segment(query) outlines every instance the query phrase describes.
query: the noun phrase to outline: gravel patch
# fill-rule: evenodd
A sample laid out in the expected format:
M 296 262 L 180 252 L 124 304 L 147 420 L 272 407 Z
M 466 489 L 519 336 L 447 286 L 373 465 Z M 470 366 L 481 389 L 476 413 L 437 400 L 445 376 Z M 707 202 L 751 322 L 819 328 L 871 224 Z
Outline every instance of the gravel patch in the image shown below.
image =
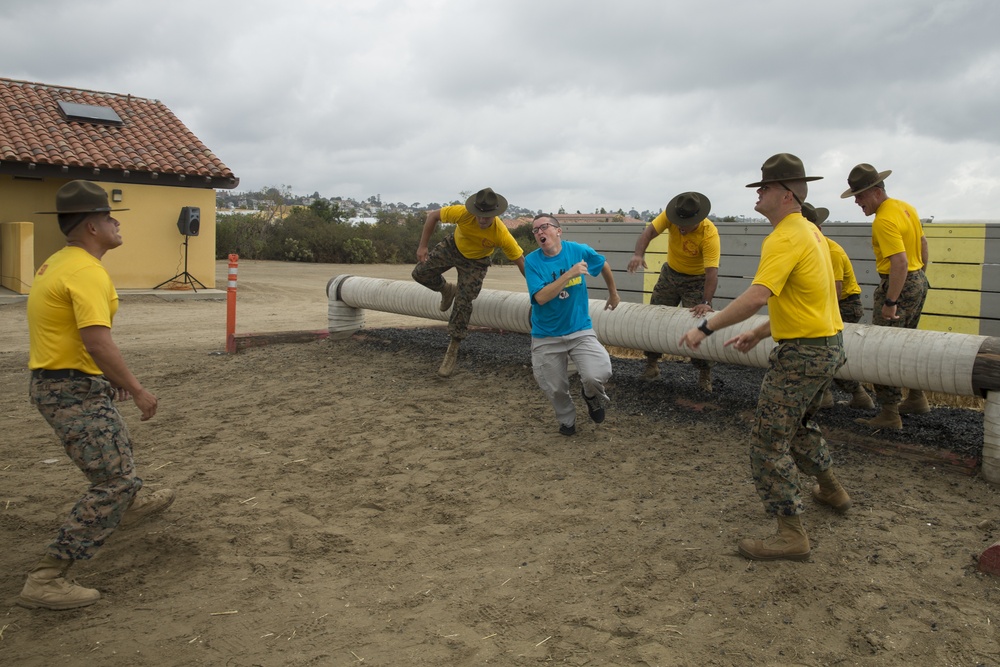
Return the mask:
M 656 421 L 688 423 L 710 419 L 719 423 L 747 430 L 752 420 L 764 372 L 760 369 L 717 363 L 713 369 L 713 391 L 710 395 L 697 389 L 697 371 L 687 362 L 661 361 L 661 377 L 653 383 L 641 380 L 645 360 L 612 357 L 613 376 L 607 390 L 613 402 L 609 409 L 622 414 L 647 417 Z M 902 430 L 876 432 L 855 422 L 856 418 L 873 416 L 878 410 L 856 410 L 839 405 L 819 413 L 818 420 L 822 427 L 858 437 L 905 445 L 915 445 L 952 452 L 963 457 L 981 459 L 984 437 L 983 414 L 975 410 L 939 407 L 924 415 L 904 415 Z M 492 331 L 474 331 L 463 341 L 458 364 L 459 371 L 501 373 L 504 369 L 530 369 L 530 337 L 524 334 Z M 444 329 L 402 329 L 386 328 L 365 330 L 357 339 L 360 344 L 387 351 L 427 356 L 430 364 L 436 364 L 447 349 L 449 338 Z M 851 398 L 834 387 L 834 394 L 837 401 Z

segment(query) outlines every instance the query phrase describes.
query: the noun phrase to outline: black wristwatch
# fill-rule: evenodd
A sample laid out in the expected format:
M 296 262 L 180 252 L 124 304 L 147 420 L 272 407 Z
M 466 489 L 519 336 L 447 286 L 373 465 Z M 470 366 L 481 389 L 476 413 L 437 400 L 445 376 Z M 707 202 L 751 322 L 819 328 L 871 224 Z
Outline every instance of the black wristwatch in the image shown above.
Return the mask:
M 883 304 L 890 307 L 897 306 L 898 302 L 898 300 L 893 300 L 886 297 Z
M 707 318 L 698 325 L 697 329 L 707 336 L 711 336 L 710 335 L 715 332 L 708 327 L 707 322 Z

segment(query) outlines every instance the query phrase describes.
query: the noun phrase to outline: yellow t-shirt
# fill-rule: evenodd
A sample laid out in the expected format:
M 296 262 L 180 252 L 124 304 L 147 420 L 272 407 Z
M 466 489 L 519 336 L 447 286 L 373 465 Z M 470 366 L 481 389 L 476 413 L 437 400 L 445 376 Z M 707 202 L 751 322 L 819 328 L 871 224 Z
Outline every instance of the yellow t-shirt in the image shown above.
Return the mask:
M 709 219 L 704 219 L 696 229 L 686 234 L 681 234 L 679 227 L 669 222 L 664 210 L 651 223 L 658 234 L 668 231 L 667 265 L 673 270 L 686 275 L 704 275 L 706 268 L 718 268 L 720 257 L 720 238 L 716 227 Z
M 771 335 L 777 341 L 793 338 L 815 338 L 831 336 L 843 329 L 835 288 L 829 246 L 819 229 L 797 212 L 784 217 L 762 243 L 760 264 L 752 283 L 767 287 L 773 295 L 768 301 Z
M 885 275 L 890 273 L 890 256 L 904 251 L 907 255 L 908 271 L 916 271 L 923 267 L 921 240 L 924 236 L 922 225 L 915 209 L 910 205 L 900 200 L 889 198 L 879 206 L 872 224 L 872 241 L 878 273 Z
M 37 271 L 27 301 L 27 317 L 29 329 L 29 369 L 74 369 L 95 375 L 103 373 L 84 346 L 79 330 L 85 327 L 98 325 L 110 328 L 118 307 L 118 295 L 106 270 L 98 259 L 81 248 L 67 246 L 50 256 Z
M 838 299 L 842 300 L 847 297 L 852 295 L 861 294 L 861 289 L 856 279 L 850 259 L 842 247 L 832 239 L 827 238 L 831 256 L 834 278 L 834 280 L 842 282 L 841 289 Z
M 469 213 L 464 205 L 451 205 L 441 208 L 441 222 L 456 224 L 456 230 L 454 236 L 457 248 L 466 258 L 475 259 L 491 256 L 496 248 L 500 247 L 508 259 L 514 261 L 523 255 L 523 250 L 499 218 L 494 218 L 494 224 L 485 230 L 479 227 L 476 217 Z

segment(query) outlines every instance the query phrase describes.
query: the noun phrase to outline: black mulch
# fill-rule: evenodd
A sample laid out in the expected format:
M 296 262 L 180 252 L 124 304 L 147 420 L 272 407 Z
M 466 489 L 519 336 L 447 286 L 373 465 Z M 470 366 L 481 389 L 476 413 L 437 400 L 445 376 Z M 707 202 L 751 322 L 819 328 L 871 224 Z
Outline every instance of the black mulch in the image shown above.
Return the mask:
M 655 420 L 688 422 L 710 419 L 746 430 L 754 412 L 764 370 L 727 364 L 716 364 L 713 370 L 713 391 L 710 395 L 697 389 L 698 372 L 689 362 L 661 361 L 661 377 L 652 383 L 640 379 L 646 360 L 613 358 L 613 376 L 608 388 L 612 403 L 610 409 L 621 414 L 644 415 Z M 940 407 L 927 414 L 904 416 L 902 430 L 877 431 L 854 422 L 856 418 L 873 416 L 877 410 L 860 411 L 839 405 L 820 413 L 817 420 L 833 442 L 840 438 L 874 441 L 904 447 L 911 445 L 953 453 L 963 459 L 978 462 L 982 454 L 984 431 L 982 411 Z M 486 371 L 495 372 L 508 367 L 530 367 L 530 337 L 524 334 L 483 330 L 471 332 L 462 344 L 458 367 L 466 372 Z M 432 364 L 445 353 L 449 340 L 447 332 L 441 329 L 387 329 L 368 329 L 355 338 L 361 344 L 383 350 L 427 355 Z M 835 399 L 846 400 L 849 396 L 834 388 Z

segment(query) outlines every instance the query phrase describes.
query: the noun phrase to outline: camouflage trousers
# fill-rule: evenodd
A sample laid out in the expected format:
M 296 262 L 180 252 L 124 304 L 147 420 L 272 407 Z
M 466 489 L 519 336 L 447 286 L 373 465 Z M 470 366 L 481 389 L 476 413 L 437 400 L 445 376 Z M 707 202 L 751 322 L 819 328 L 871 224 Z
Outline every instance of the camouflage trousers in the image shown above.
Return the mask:
M 839 310 L 843 323 L 858 323 L 862 319 L 864 312 L 861 300 L 860 295 L 851 295 L 839 301 Z M 852 395 L 860 385 L 856 380 L 835 379 L 835 383 L 840 389 Z
M 68 456 L 85 475 L 91 485 L 76 503 L 48 549 L 50 555 L 62 560 L 88 560 L 115 530 L 142 484 L 135 471 L 131 443 L 127 427 L 113 402 L 115 393 L 110 382 L 100 375 L 55 380 L 32 378 L 29 390 L 30 400 L 54 430 L 61 441 Z
M 457 291 L 449 320 L 449 332 L 451 337 L 462 341 L 466 337 L 474 300 L 478 297 L 491 262 L 490 257 L 475 259 L 466 258 L 458 249 L 453 236 L 449 236 L 431 250 L 426 261 L 415 266 L 411 275 L 415 281 L 432 290 L 441 292 L 447 280 L 442 276 L 448 269 L 455 268 L 458 274 Z
M 684 274 L 671 269 L 665 261 L 661 269 L 660 275 L 651 293 L 650 304 L 675 307 L 679 305 L 685 308 L 691 308 L 701 303 L 704 299 L 705 276 Z M 692 358 L 691 363 L 697 369 L 709 368 L 713 365 L 710 361 Z M 652 360 L 658 360 L 661 355 L 656 352 L 646 351 L 646 358 Z
M 881 314 L 881 307 L 886 297 L 890 276 L 881 274 L 881 282 L 874 292 L 873 299 L 873 325 L 913 329 L 917 329 L 928 290 L 928 283 L 924 271 L 911 271 L 907 275 L 903 288 L 899 296 L 896 311 L 899 320 L 885 320 Z M 881 385 L 874 385 L 877 398 L 880 405 L 898 404 L 902 398 L 901 388 Z
M 819 427 L 813 419 L 819 409 L 824 391 L 830 386 L 835 372 L 846 362 L 843 345 L 818 346 L 789 342 L 777 345 L 770 354 L 769 366 L 762 383 L 750 444 L 750 463 L 755 486 L 768 514 L 772 516 L 793 516 L 804 512 L 804 506 L 797 482 L 798 472 L 813 476 L 828 469 L 833 462 Z

